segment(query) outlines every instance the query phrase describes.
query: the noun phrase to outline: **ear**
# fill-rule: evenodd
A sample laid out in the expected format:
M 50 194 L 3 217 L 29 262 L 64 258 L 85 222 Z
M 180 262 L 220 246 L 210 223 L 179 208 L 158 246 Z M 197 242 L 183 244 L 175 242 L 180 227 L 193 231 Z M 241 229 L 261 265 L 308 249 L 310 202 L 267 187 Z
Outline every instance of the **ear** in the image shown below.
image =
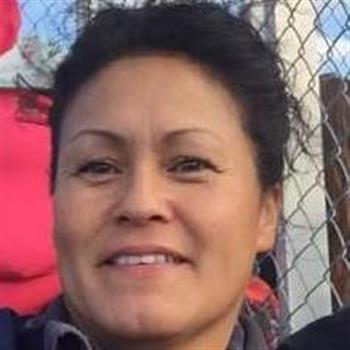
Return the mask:
M 282 203 L 282 190 L 280 185 L 275 185 L 264 192 L 262 196 L 261 211 L 258 230 L 256 243 L 257 251 L 258 253 L 262 253 L 272 249 L 274 245 L 281 211 Z

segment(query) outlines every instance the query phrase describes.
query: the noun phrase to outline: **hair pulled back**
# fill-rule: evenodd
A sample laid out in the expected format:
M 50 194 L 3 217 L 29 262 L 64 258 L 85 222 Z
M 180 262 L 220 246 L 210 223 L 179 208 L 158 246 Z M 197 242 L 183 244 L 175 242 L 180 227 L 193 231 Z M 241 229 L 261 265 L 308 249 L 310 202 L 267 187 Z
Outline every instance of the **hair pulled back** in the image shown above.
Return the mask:
M 245 130 L 255 146 L 256 160 L 260 182 L 264 189 L 281 182 L 283 175 L 284 156 L 290 129 L 289 117 L 297 108 L 294 99 L 289 94 L 282 76 L 280 61 L 274 50 L 264 43 L 255 29 L 243 20 L 234 16 L 223 6 L 212 3 L 180 2 L 171 2 L 155 5 L 150 5 L 134 9 L 114 6 L 99 12 L 87 25 L 56 72 L 53 91 L 54 99 L 49 119 L 49 124 L 52 131 L 51 186 L 54 190 L 61 126 L 65 110 L 81 86 L 100 70 L 111 62 L 130 55 L 141 55 L 159 52 L 182 55 L 206 67 L 232 94 L 242 105 L 244 111 L 243 124 Z

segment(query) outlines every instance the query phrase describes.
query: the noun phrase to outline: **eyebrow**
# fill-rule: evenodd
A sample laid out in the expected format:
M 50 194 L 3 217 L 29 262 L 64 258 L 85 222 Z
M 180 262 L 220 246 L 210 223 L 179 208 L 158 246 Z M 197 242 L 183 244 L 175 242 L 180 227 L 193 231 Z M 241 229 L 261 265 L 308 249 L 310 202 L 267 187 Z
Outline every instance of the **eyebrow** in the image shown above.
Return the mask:
M 223 142 L 223 140 L 220 135 L 217 134 L 206 128 L 184 128 L 186 129 L 181 129 L 168 132 L 165 136 L 163 140 L 163 141 L 167 142 L 171 142 L 172 140 L 184 135 L 191 133 L 205 134 L 215 138 L 216 139 L 221 142 Z
M 124 136 L 118 133 L 109 131 L 110 130 L 98 129 L 85 129 L 81 130 L 70 139 L 69 142 L 74 142 L 79 139 L 85 136 L 96 136 L 108 139 L 117 145 L 121 146 L 125 146 L 127 142 Z
M 108 139 L 118 146 L 126 146 L 127 142 L 126 137 L 121 134 L 107 130 L 101 129 L 82 129 L 68 141 L 70 142 L 74 142 L 82 137 L 91 135 L 100 137 Z M 184 135 L 192 133 L 205 134 L 210 136 L 216 139 L 221 142 L 224 140 L 217 134 L 206 128 L 183 128 L 185 129 L 180 129 L 167 132 L 166 135 L 162 138 L 161 143 L 167 143 L 171 142 Z

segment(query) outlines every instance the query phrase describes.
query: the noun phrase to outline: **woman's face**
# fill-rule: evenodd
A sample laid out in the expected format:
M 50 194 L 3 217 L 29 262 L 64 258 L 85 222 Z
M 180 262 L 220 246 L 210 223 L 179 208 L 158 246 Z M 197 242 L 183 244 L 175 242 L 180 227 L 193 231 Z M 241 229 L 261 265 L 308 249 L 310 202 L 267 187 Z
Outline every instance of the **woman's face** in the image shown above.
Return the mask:
M 183 58 L 160 56 L 124 58 L 101 70 L 80 89 L 65 113 L 59 152 L 58 173 L 54 197 L 55 213 L 55 238 L 63 287 L 67 304 L 76 322 L 99 338 L 113 337 L 128 344 L 162 341 L 164 350 L 167 339 L 182 344 L 180 349 L 208 347 L 211 343 L 217 349 L 227 341 L 235 321 L 256 254 L 272 247 L 279 209 L 279 190 L 275 189 L 262 193 L 258 180 L 252 144 L 242 128 L 242 112 L 238 103 L 223 86 L 199 66 Z

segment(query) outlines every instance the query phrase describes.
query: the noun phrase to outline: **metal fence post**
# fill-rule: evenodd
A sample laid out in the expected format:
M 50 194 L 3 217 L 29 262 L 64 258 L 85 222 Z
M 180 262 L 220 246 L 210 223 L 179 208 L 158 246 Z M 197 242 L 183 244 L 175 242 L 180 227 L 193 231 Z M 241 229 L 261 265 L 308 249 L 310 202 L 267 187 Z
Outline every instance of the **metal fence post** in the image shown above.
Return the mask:
M 325 220 L 326 211 L 324 197 L 324 181 L 322 171 L 322 150 L 321 117 L 319 108 L 318 79 L 316 79 L 318 66 L 315 42 L 308 39 L 314 31 L 315 15 L 310 1 L 283 0 L 277 3 L 275 16 L 276 20 L 276 34 L 281 54 L 286 64 L 288 74 L 292 81 L 293 91 L 302 103 L 312 135 L 309 140 L 309 146 L 312 153 L 312 158 L 301 154 L 297 157 L 295 165 L 299 172 L 286 182 L 284 190 L 284 215 L 287 221 L 285 230 L 286 238 L 288 295 L 288 305 L 291 329 L 295 331 L 315 319 L 332 312 L 328 277 L 323 274 L 329 268 L 328 253 L 328 244 Z

